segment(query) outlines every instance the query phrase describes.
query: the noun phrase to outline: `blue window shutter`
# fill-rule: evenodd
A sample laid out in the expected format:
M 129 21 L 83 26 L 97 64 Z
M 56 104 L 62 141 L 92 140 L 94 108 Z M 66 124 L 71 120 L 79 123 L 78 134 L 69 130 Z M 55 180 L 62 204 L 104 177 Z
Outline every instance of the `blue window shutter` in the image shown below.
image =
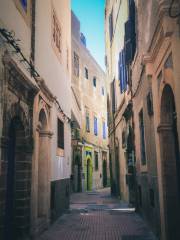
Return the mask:
M 123 86 L 124 88 L 123 83 L 123 72 L 122 57 L 122 50 L 119 54 L 119 74 L 120 88 L 121 94 L 123 91 Z
M 127 88 L 127 73 L 126 69 L 125 56 L 125 51 L 123 48 L 122 55 L 122 60 L 123 64 L 122 62 L 123 72 L 123 84 L 124 88 L 122 89 L 126 90 Z
M 27 0 L 21 0 L 22 8 L 23 6 L 24 10 L 27 10 Z
M 127 88 L 127 75 L 126 66 L 125 55 L 125 51 L 124 49 L 120 52 L 119 57 L 119 73 L 120 89 L 121 93 L 123 93 Z
M 106 139 L 106 125 L 104 121 L 103 124 L 103 139 Z

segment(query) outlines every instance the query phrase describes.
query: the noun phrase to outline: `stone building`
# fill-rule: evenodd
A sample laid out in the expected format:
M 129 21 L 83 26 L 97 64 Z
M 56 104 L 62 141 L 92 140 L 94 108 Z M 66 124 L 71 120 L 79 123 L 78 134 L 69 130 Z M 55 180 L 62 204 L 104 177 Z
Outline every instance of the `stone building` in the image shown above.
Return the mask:
M 140 1 L 136 1 L 137 15 L 137 51 L 136 56 L 132 65 L 132 81 L 133 103 L 135 130 L 136 154 L 136 162 L 139 208 L 150 224 L 155 233 L 161 239 L 180 239 L 180 233 L 178 224 L 180 215 L 179 206 L 179 139 L 180 120 L 179 103 L 179 85 L 180 73 L 179 68 L 180 46 L 180 23 L 178 17 L 180 17 L 180 8 L 179 1 L 149 1 L 145 4 Z
M 86 47 L 86 40 L 84 36 L 80 31 L 80 23 L 76 16 L 72 12 L 72 82 L 71 86 L 72 94 L 72 107 L 73 131 L 72 142 L 73 146 L 72 155 L 72 183 L 74 191 L 89 190 L 100 188 L 107 185 L 108 171 L 109 166 L 108 161 L 108 151 L 107 120 L 107 96 L 105 76 L 103 71 L 92 56 Z
M 133 131 L 131 91 L 131 86 L 130 75 L 128 65 L 126 67 L 125 60 L 126 62 L 125 55 L 126 41 L 128 41 L 127 27 L 130 21 L 132 21 L 133 16 L 132 15 L 133 7 L 125 0 L 119 1 L 112 0 L 106 1 L 105 16 L 105 21 L 106 57 L 107 76 L 110 87 L 110 93 L 109 110 L 110 114 L 109 123 L 109 138 L 110 156 L 112 172 L 112 193 L 129 202 L 134 203 L 135 199 L 135 193 L 133 181 L 134 175 L 134 158 L 133 135 Z M 134 49 L 132 49 L 131 55 L 134 55 Z M 127 56 L 129 57 L 133 58 L 133 56 Z
M 179 208 L 179 133 L 180 126 L 179 101 L 179 83 L 180 73 L 178 65 L 180 50 L 180 8 L 179 1 L 154 0 L 148 1 L 132 1 L 128 1 L 129 9 L 129 16 L 126 23 L 123 18 L 123 14 L 120 14 L 121 19 L 119 24 L 115 13 L 116 5 L 123 7 L 123 1 L 106 1 L 106 29 L 107 69 L 109 76 L 109 81 L 116 80 L 115 74 L 111 75 L 114 70 L 119 65 L 118 58 L 113 56 L 113 50 L 119 43 L 119 38 L 116 42 L 116 33 L 123 23 L 124 25 L 122 32 L 125 32 L 124 41 L 125 61 L 124 63 L 127 76 L 126 90 L 130 95 L 129 99 L 128 104 L 131 110 L 128 114 L 130 118 L 132 129 L 131 150 L 135 151 L 134 160 L 133 174 L 131 179 L 136 198 L 135 201 L 136 206 L 147 221 L 158 238 L 163 240 L 180 239 L 180 234 L 178 226 L 180 213 Z M 111 139 L 111 123 L 116 127 L 116 119 L 119 114 L 118 104 L 113 112 L 113 101 L 117 104 L 121 94 L 113 90 L 114 86 L 111 89 L 110 102 L 111 117 L 110 132 L 110 145 L 115 155 L 116 138 Z M 123 152 L 121 148 L 119 158 L 120 176 L 120 190 L 122 198 L 126 195 L 122 187 L 123 183 L 121 168 L 123 168 L 122 158 Z M 120 65 L 120 86 L 122 86 L 121 80 L 125 78 L 121 76 L 121 63 Z M 117 175 L 112 170 L 114 179 L 116 184 Z M 111 17 L 112 9 L 116 17 Z M 112 155 L 112 164 L 116 162 Z M 123 133 L 123 126 L 120 125 L 120 129 Z M 125 137 L 128 146 L 128 138 Z M 118 126 L 114 132 L 118 131 Z M 122 134 L 122 139 L 124 138 L 124 134 Z
M 0 239 L 23 239 L 29 236 L 35 237 L 49 226 L 50 222 L 56 219 L 69 206 L 69 182 L 71 166 L 71 127 L 70 123 L 71 109 L 71 93 L 70 89 L 71 79 L 71 18 L 70 1 L 64 0 L 60 1 L 50 0 L 43 1 L 43 9 L 41 0 L 29 0 L 25 1 L 12 0 L 0 1 L 0 111 L 0 157 Z

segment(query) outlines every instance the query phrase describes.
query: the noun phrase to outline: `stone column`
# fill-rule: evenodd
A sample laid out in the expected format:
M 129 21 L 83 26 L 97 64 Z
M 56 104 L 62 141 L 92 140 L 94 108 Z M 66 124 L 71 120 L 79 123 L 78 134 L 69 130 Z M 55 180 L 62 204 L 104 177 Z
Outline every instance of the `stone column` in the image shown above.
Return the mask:
M 48 226 L 50 219 L 50 176 L 51 172 L 50 161 L 50 138 L 52 137 L 52 133 L 48 131 L 43 130 L 39 130 L 39 150 L 38 169 L 38 218 L 45 218 L 46 223 Z

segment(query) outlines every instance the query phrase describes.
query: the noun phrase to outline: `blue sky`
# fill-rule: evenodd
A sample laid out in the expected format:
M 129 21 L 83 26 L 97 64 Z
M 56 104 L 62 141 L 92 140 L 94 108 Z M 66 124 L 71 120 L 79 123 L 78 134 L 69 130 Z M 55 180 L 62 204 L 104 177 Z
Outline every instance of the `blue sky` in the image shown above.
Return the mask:
M 81 23 L 81 32 L 85 35 L 86 39 L 87 47 L 90 51 L 93 56 L 102 68 L 105 69 L 104 62 L 105 49 L 104 36 L 104 10 L 105 0 L 71 0 L 72 4 L 72 9 L 76 16 L 77 16 Z

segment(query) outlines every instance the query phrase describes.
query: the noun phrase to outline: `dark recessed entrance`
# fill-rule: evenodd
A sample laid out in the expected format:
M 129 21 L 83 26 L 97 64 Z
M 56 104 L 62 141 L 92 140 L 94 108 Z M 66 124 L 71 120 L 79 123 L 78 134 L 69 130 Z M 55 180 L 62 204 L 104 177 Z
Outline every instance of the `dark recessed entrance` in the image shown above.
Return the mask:
M 162 175 L 163 189 L 164 206 L 165 212 L 166 232 L 168 240 L 176 240 L 180 239 L 180 230 L 179 228 L 180 216 L 180 166 L 179 147 L 177 126 L 176 111 L 174 96 L 173 92 L 170 86 L 166 85 L 164 88 L 161 100 L 161 123 L 158 129 L 160 134 L 161 154 Z
M 6 189 L 5 214 L 5 218 L 4 239 L 9 240 L 23 239 L 23 237 L 27 236 L 29 232 L 30 216 L 30 192 L 31 166 L 26 153 L 26 143 L 25 130 L 23 125 L 19 117 L 14 117 L 11 121 L 9 128 L 8 138 L 7 157 L 7 166 Z

